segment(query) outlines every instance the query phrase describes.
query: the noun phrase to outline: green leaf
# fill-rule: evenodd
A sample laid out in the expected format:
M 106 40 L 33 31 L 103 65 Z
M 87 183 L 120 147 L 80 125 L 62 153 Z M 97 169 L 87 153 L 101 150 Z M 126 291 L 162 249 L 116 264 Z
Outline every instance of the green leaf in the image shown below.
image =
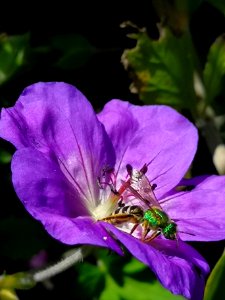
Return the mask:
M 176 296 L 172 294 L 167 290 L 162 287 L 158 281 L 153 278 L 151 271 L 144 265 L 145 270 L 136 272 L 135 276 L 123 275 L 123 280 L 121 284 L 118 283 L 111 275 L 112 274 L 107 274 L 106 279 L 106 285 L 104 290 L 100 297 L 100 300 L 105 300 L 109 299 L 118 300 L 122 299 L 127 300 L 133 300 L 135 294 L 135 300 L 145 300 L 148 294 L 147 300 L 180 300 L 185 298 L 180 296 Z M 132 264 L 135 260 L 136 267 L 139 263 L 139 270 L 143 269 L 143 264 L 139 262 L 132 258 Z
M 2 84 L 8 80 L 25 64 L 26 60 L 26 54 L 28 50 L 29 44 L 29 35 L 27 34 L 21 35 L 9 36 L 4 34 L 0 36 L 0 84 Z
M 146 299 L 146 295 L 148 295 L 148 300 L 179 300 L 184 299 L 183 297 L 174 295 L 172 294 L 161 286 L 158 281 L 148 282 L 142 282 L 138 280 L 136 280 L 130 277 L 125 277 L 124 284 L 124 285 L 121 292 L 122 299 L 133 300 L 133 295 L 135 295 L 135 299 L 138 300 L 144 300 Z
M 127 253 L 127 256 L 121 257 L 113 253 L 107 252 L 109 251 L 97 249 L 96 253 L 97 257 L 96 264 L 85 262 L 79 266 L 76 266 L 78 273 L 79 290 L 82 290 L 82 299 L 115 300 L 139 300 L 179 300 L 184 299 L 183 297 L 174 295 L 162 287 L 148 267 L 137 260 Z M 79 298 L 80 294 L 77 297 Z M 76 292 L 80 293 L 80 291 Z
M 19 300 L 19 299 L 16 294 L 14 290 L 6 289 L 1 289 L 0 292 L 0 300 Z
M 86 297 L 83 296 L 82 294 L 82 298 L 89 299 L 94 299 L 94 296 L 98 296 L 103 289 L 105 284 L 105 275 L 103 271 L 99 268 L 96 266 L 89 263 L 85 263 L 79 266 L 78 265 L 78 270 L 79 274 L 78 281 L 79 284 L 82 288 L 84 292 Z
M 195 96 L 193 83 L 194 65 L 194 56 L 190 38 L 187 33 L 178 38 L 173 35 L 168 29 L 162 29 L 160 39 L 156 41 L 150 39 L 145 31 L 141 30 L 138 34 L 131 36 L 137 39 L 137 43 L 135 48 L 129 50 L 125 50 L 122 57 L 122 61 L 126 69 L 131 72 L 131 75 L 134 81 L 131 87 L 131 92 L 137 92 L 141 100 L 148 104 L 151 103 L 168 104 L 180 108 L 193 108 L 195 101 Z
M 219 10 L 225 15 L 225 1 L 223 0 L 207 0 L 207 2 L 208 2 L 212 5 L 214 6 Z
M 108 274 L 107 276 L 106 274 L 106 283 L 105 288 L 101 294 L 99 298 L 99 300 L 109 300 L 107 299 L 114 300 L 122 300 L 120 291 L 121 289 L 118 285 L 116 281 Z M 136 299 L 136 294 L 135 297 Z
M 0 149 L 0 163 L 6 164 L 10 162 L 11 160 L 12 155 L 8 152 L 2 149 Z
M 131 275 L 135 273 L 140 272 L 146 269 L 147 267 L 143 264 L 139 262 L 139 261 L 135 259 L 131 259 L 127 264 L 126 263 L 123 269 L 123 272 L 128 275 Z
M 190 12 L 193 12 L 197 10 L 204 0 L 187 0 L 183 1 L 185 2 Z M 180 0 L 176 0 L 177 4 L 179 1 Z
M 198 8 L 203 0 L 174 0 L 172 1 L 168 0 L 152 0 L 156 12 L 161 20 L 161 24 L 163 24 L 163 27 L 167 27 L 171 29 L 174 34 L 178 36 L 185 32 L 189 30 L 189 22 L 191 14 Z
M 118 272 L 107 272 L 105 278 L 105 288 L 101 294 L 99 299 L 102 300 L 112 299 L 113 300 L 133 300 L 135 294 L 135 300 L 145 300 L 148 294 L 147 300 L 180 300 L 185 298 L 180 296 L 176 296 L 172 294 L 167 290 L 163 288 L 160 284 L 155 278 L 149 268 L 134 258 L 132 256 L 128 263 L 116 261 L 118 262 L 114 266 Z M 123 280 L 118 280 L 119 277 Z M 124 267 L 121 269 L 122 265 Z
M 205 291 L 204 300 L 224 300 L 225 298 L 225 291 L 224 287 L 225 283 L 225 254 L 223 254 L 212 271 L 207 281 Z
M 61 55 L 59 59 L 56 64 L 57 67 L 67 70 L 71 70 L 80 67 L 85 64 L 96 51 L 96 50 L 89 42 L 84 36 L 76 34 L 70 34 L 66 35 L 58 35 L 52 38 L 51 44 L 53 49 L 56 49 L 60 51 Z
M 0 276 L 0 289 L 12 289 L 10 290 L 16 289 L 25 290 L 33 288 L 36 284 L 31 274 L 24 272 L 20 272 L 16 273 L 9 275 L 4 274 Z
M 219 36 L 216 40 L 212 45 L 210 48 L 208 56 L 206 65 L 205 66 L 203 74 L 206 92 L 206 99 L 207 103 L 211 103 L 217 95 L 221 92 L 222 86 L 222 80 L 224 79 L 225 71 L 225 41 L 224 36 Z

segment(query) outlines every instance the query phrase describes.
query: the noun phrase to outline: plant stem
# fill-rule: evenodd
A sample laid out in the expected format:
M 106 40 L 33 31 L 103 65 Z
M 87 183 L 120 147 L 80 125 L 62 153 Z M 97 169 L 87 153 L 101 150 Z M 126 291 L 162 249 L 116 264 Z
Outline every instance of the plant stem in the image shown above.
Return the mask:
M 76 263 L 82 261 L 85 256 L 89 253 L 89 247 L 86 247 L 82 246 L 72 251 L 72 254 L 68 255 L 64 258 L 63 258 L 58 262 L 57 263 L 46 268 L 38 271 L 32 275 L 33 279 L 35 282 L 39 282 L 44 281 L 64 271 L 71 267 Z

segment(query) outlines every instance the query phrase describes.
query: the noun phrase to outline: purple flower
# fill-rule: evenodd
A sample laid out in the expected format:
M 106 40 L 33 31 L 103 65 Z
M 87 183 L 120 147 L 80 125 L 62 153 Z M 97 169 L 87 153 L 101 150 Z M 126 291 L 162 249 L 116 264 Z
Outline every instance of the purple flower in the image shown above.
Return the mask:
M 123 255 L 118 240 L 138 259 L 149 266 L 154 272 L 162 285 L 175 294 L 180 294 L 189 299 L 201 299 L 204 287 L 204 278 L 209 270 L 207 264 L 197 251 L 183 241 L 209 241 L 225 239 L 225 225 L 224 196 L 225 178 L 221 176 L 201 177 L 189 183 L 196 186 L 193 190 L 178 192 L 175 188 L 181 181 L 192 161 L 197 147 L 197 130 L 188 120 L 171 108 L 164 106 L 135 106 L 119 100 L 112 100 L 104 108 L 102 112 L 96 115 L 87 99 L 73 86 L 63 83 L 37 83 L 25 89 L 13 108 L 2 109 L 0 125 L 0 136 L 14 144 L 17 149 L 12 160 L 12 179 L 16 192 L 29 213 L 43 224 L 46 230 L 55 238 L 64 243 L 72 245 L 86 244 L 106 247 Z M 124 231 L 126 223 L 120 228 L 108 223 L 98 220 L 108 216 L 114 211 L 116 195 L 110 190 L 110 183 L 112 179 L 117 191 L 121 186 L 127 175 L 126 167 L 127 163 L 139 170 L 146 162 L 148 165 L 147 178 L 157 186 L 154 192 L 162 208 L 177 225 L 179 240 L 169 240 L 160 235 L 148 244 Z M 104 173 L 107 167 L 113 168 L 113 174 Z M 129 202 L 129 196 L 125 199 Z

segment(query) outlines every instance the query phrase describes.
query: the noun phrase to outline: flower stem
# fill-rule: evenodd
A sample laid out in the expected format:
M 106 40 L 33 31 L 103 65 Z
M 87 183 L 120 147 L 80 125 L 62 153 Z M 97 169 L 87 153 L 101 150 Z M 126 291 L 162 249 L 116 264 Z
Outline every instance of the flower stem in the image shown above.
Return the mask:
M 37 271 L 37 272 L 32 274 L 33 279 L 35 282 L 39 282 L 44 281 L 66 270 L 71 267 L 76 263 L 82 261 L 85 256 L 89 253 L 89 248 L 84 246 L 76 249 L 72 251 L 72 254 L 68 255 L 55 264 L 48 267 L 42 270 Z

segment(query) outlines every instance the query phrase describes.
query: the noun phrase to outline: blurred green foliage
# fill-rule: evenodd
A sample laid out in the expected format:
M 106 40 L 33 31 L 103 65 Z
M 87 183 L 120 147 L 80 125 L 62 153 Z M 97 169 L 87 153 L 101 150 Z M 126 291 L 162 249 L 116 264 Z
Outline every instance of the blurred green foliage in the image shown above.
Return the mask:
M 10 162 L 11 160 L 11 154 L 7 151 L 3 149 L 0 149 L 0 163 L 6 164 Z
M 225 63 L 224 40 L 223 36 L 217 38 L 208 51 L 208 56 L 203 67 L 192 40 L 189 25 L 193 13 L 203 1 L 158 1 L 154 1 L 155 7 L 161 21 L 158 25 L 159 31 L 159 39 L 153 39 L 148 35 L 146 29 L 139 29 L 135 26 L 133 26 L 137 33 L 128 34 L 128 36 L 137 40 L 135 48 L 125 50 L 122 57 L 122 62 L 125 68 L 129 73 L 133 81 L 130 87 L 131 92 L 137 93 L 142 101 L 147 104 L 157 103 L 170 105 L 180 110 L 185 109 L 189 110 L 192 114 L 196 122 L 198 118 L 204 118 L 207 106 L 216 107 L 216 97 L 221 95 L 224 81 L 224 69 Z M 224 7 L 224 1 L 208 1 L 223 11 Z
M 175 296 L 161 286 L 152 273 L 145 265 L 128 255 L 125 257 L 120 257 L 112 253 L 110 253 L 106 250 L 98 250 L 96 257 L 96 263 L 91 263 L 85 262 L 77 266 L 79 277 L 78 282 L 82 292 L 82 299 L 93 299 L 106 300 L 110 299 L 115 300 L 133 300 L 134 298 L 138 300 L 145 300 L 146 298 L 150 300 L 180 300 L 185 298 L 179 296 Z
M 207 104 L 208 104 L 212 103 L 217 96 L 221 93 L 223 84 L 223 80 L 225 75 L 225 37 L 220 35 L 212 45 L 209 51 L 209 52 L 203 75 L 204 77 L 204 81 L 206 92 L 206 100 Z
M 207 0 L 207 2 L 208 2 L 212 5 L 214 6 L 219 10 L 225 15 L 225 4 L 224 0 Z
M 27 57 L 29 50 L 29 34 L 20 35 L 16 36 L 9 36 L 5 34 L 1 34 L 3 35 L 0 35 L 0 85 L 6 82 L 11 79 L 11 77 L 19 71 L 21 67 L 25 65 L 27 62 Z
M 225 281 L 225 255 L 223 254 L 212 271 L 207 281 L 206 287 L 205 290 L 204 300 L 224 300 L 225 298 L 225 291 L 224 287 Z
M 60 55 L 58 60 L 55 64 L 55 66 L 63 69 L 68 70 L 74 69 L 83 66 L 90 59 L 92 55 L 94 55 L 97 50 L 95 47 L 90 44 L 90 43 L 84 36 L 76 34 L 69 34 L 65 36 L 63 35 L 59 35 L 55 36 L 51 39 L 51 43 L 50 43 L 53 50 L 55 49 L 60 51 Z

